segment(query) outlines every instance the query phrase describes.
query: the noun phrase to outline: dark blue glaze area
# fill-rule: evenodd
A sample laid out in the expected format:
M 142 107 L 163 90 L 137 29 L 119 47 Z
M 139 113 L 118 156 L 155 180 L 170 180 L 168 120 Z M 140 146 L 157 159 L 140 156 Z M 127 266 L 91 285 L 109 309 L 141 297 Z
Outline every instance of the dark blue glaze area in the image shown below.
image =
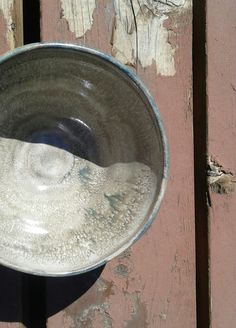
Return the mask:
M 46 144 L 52 146 L 65 150 L 74 154 L 75 155 L 98 164 L 99 163 L 98 154 L 95 138 L 92 131 L 89 126 L 79 119 L 77 118 L 68 118 L 44 117 L 36 117 L 35 120 L 31 118 L 28 122 L 24 128 L 25 139 L 27 142 L 36 143 Z
M 57 130 L 55 129 L 51 131 L 46 130 L 34 132 L 29 138 L 28 141 L 34 143 L 39 143 L 46 144 L 57 147 L 63 149 L 67 151 L 70 151 L 70 146 L 63 140 L 63 136 L 61 136 L 59 135 Z

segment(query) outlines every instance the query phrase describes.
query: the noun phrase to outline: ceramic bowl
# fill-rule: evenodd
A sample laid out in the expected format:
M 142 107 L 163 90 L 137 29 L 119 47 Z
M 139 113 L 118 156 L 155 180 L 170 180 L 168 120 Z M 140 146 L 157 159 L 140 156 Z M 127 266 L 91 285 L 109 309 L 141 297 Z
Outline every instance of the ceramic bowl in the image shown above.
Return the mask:
M 82 273 L 102 265 L 126 249 L 144 233 L 157 214 L 166 184 L 168 165 L 167 141 L 158 110 L 149 92 L 133 72 L 110 57 L 94 50 L 74 45 L 52 43 L 28 45 L 8 53 L 0 58 L 0 263 L 7 266 L 21 271 L 39 275 L 52 276 L 68 275 Z

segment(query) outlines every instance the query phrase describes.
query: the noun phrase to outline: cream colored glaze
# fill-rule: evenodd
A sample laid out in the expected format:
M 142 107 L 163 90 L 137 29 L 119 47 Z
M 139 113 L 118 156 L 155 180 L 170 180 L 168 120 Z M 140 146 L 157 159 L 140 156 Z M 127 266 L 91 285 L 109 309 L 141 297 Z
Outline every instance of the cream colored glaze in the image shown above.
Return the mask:
M 72 271 L 93 265 L 115 251 L 122 244 L 139 228 L 146 216 L 155 196 L 156 184 L 156 177 L 149 167 L 140 163 L 118 163 L 105 168 L 73 155 L 67 151 L 51 146 L 43 144 L 34 144 L 12 139 L 0 138 L 0 158 L 1 162 L 0 183 L 0 237 L 1 241 L 0 250 L 0 256 L 3 260 L 31 271 L 45 271 L 49 273 Z

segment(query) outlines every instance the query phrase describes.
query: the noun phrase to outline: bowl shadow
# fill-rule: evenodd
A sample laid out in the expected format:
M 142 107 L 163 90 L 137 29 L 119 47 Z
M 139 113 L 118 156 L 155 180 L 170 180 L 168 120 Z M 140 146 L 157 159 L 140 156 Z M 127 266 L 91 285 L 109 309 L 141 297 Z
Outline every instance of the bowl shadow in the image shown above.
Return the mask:
M 101 274 L 105 266 L 103 266 L 89 272 L 83 274 L 66 277 L 47 277 L 35 276 L 23 273 L 1 266 L 0 267 L 0 289 L 1 293 L 0 302 L 0 321 L 5 322 L 21 322 L 28 328 L 46 328 L 47 318 L 55 314 L 68 306 L 79 298 L 94 284 Z

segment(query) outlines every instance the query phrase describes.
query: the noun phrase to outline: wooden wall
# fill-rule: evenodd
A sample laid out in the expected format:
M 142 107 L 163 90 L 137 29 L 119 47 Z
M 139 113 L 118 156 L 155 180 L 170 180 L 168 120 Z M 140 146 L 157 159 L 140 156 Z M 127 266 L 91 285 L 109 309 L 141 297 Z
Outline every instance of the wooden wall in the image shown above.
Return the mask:
M 64 41 L 92 47 L 110 54 L 136 71 L 154 96 L 164 121 L 170 146 L 170 176 L 166 195 L 157 218 L 145 236 L 128 250 L 102 268 L 88 274 L 71 278 L 47 279 L 18 274 L 2 267 L 0 289 L 4 291 L 0 305 L 0 327 L 26 327 L 73 328 L 77 327 L 100 328 L 191 328 L 197 326 L 196 296 L 203 295 L 198 284 L 196 289 L 196 266 L 200 264 L 199 259 L 195 260 L 195 193 L 194 174 L 197 148 L 194 144 L 195 114 L 198 109 L 192 106 L 193 79 L 192 50 L 192 4 L 190 0 L 156 1 L 134 0 L 40 0 L 41 19 L 40 23 L 41 41 Z M 207 48 L 205 62 L 207 66 L 206 89 L 208 100 L 206 109 L 208 116 L 208 139 L 204 141 L 208 147 L 208 154 L 211 158 L 210 170 L 217 168 L 228 182 L 226 193 L 220 194 L 214 180 L 210 180 L 210 204 L 203 204 L 209 208 L 209 216 L 204 217 L 206 225 L 205 233 L 209 242 L 209 310 L 213 328 L 235 328 L 236 267 L 235 258 L 236 244 L 234 236 L 236 228 L 235 214 L 236 207 L 235 194 L 232 190 L 236 160 L 234 146 L 235 141 L 236 97 L 236 67 L 234 58 L 236 51 L 236 6 L 234 0 L 207 0 L 206 32 Z M 22 0 L 0 0 L 0 53 L 23 44 L 23 27 Z M 202 316 L 200 328 L 208 327 Z M 4 289 L 9 284 L 9 293 Z M 202 275 L 201 267 L 197 272 Z

